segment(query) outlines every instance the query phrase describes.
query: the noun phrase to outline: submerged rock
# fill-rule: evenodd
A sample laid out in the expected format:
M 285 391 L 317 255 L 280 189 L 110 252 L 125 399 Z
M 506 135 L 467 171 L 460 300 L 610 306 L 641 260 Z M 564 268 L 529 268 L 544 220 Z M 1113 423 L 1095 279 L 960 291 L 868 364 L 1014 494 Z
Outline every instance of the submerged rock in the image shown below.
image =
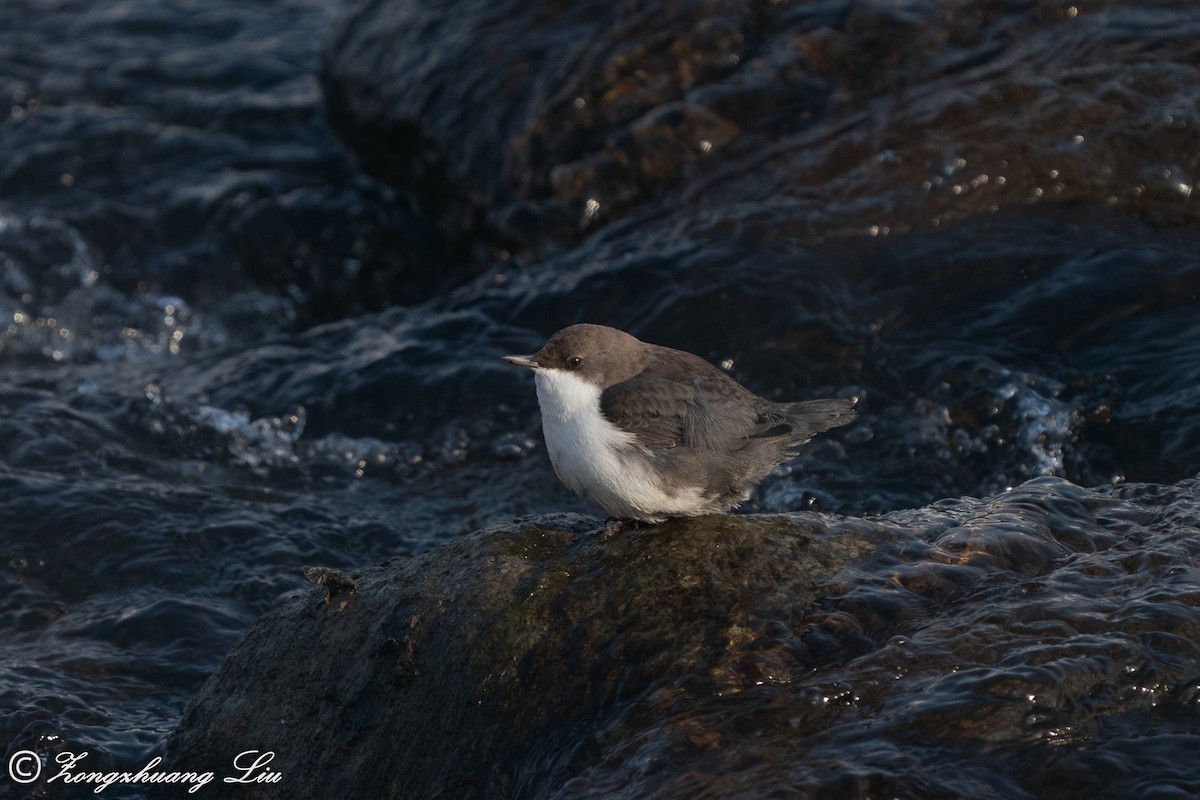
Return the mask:
M 1132 797 L 1160 784 L 1200 789 L 1200 767 L 1171 753 L 1199 745 L 1195 698 L 1200 666 L 1200 599 L 1168 588 L 1192 573 L 1200 557 L 1200 487 L 1195 483 L 1088 490 L 1048 477 L 986 500 L 963 499 L 865 521 L 809 514 L 704 517 L 638 529 L 571 515 L 532 518 L 474 534 L 417 557 L 392 560 L 341 579 L 356 591 L 314 590 L 292 597 L 259 621 L 193 701 L 170 745 L 171 768 L 212 769 L 250 748 L 272 750 L 280 784 L 207 787 L 232 797 L 396 797 L 605 797 L 788 796 L 1091 797 L 1105 787 Z M 931 774 L 921 763 L 949 747 L 961 769 Z

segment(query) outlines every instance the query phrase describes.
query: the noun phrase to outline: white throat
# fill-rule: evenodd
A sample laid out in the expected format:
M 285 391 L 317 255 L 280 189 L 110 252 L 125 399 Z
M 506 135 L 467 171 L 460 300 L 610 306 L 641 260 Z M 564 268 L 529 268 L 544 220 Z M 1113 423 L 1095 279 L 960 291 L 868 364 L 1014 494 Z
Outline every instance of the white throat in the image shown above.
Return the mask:
M 570 372 L 558 369 L 548 369 L 540 368 L 535 371 L 535 381 L 538 399 L 544 422 L 548 416 L 558 420 L 565 421 L 582 414 L 599 416 L 602 390 L 597 386 L 578 377 Z
M 547 450 L 558 477 L 569 490 L 588 498 L 614 517 L 658 520 L 665 514 L 692 513 L 700 498 L 699 487 L 691 487 L 677 494 L 666 493 L 646 460 L 647 451 L 638 442 L 635 435 L 607 421 L 600 410 L 601 388 L 565 370 L 540 368 L 535 371 L 535 380 Z

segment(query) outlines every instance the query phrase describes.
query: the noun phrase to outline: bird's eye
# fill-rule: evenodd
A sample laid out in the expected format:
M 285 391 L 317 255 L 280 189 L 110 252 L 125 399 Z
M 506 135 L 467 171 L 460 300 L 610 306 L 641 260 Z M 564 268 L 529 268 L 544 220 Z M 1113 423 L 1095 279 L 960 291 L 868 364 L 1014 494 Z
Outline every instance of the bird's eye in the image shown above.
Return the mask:
M 580 366 L 582 362 L 582 358 L 578 356 L 572 356 L 567 361 L 567 366 L 571 369 L 576 369 Z

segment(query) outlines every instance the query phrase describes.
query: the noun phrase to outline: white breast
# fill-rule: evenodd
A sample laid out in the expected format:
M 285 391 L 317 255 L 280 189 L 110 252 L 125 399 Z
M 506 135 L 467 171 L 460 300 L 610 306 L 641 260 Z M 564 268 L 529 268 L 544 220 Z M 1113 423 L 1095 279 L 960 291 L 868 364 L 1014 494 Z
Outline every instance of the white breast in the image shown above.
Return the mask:
M 568 489 L 589 499 L 614 517 L 657 521 L 667 516 L 695 514 L 704 502 L 699 486 L 689 488 L 668 494 L 645 460 L 646 451 L 639 446 L 634 435 L 617 427 L 604 418 L 600 410 L 601 389 L 564 370 L 537 369 L 535 378 L 545 440 L 552 463 L 559 478 Z

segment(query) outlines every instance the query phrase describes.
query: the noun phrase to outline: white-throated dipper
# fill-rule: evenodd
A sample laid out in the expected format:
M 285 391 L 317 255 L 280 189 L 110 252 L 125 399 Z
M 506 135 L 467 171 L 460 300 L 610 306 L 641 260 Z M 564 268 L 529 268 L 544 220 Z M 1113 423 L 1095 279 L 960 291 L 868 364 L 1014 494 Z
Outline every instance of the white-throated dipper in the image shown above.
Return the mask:
M 568 489 L 592 501 L 612 517 L 657 522 L 669 517 L 721 513 L 748 499 L 749 489 L 818 433 L 849 423 L 856 415 L 854 400 L 830 399 L 778 404 L 759 397 L 698 356 L 682 351 L 646 343 L 618 329 L 592 324 L 577 324 L 556 332 L 537 353 L 505 356 L 507 362 L 533 369 L 546 444 L 556 474 Z

